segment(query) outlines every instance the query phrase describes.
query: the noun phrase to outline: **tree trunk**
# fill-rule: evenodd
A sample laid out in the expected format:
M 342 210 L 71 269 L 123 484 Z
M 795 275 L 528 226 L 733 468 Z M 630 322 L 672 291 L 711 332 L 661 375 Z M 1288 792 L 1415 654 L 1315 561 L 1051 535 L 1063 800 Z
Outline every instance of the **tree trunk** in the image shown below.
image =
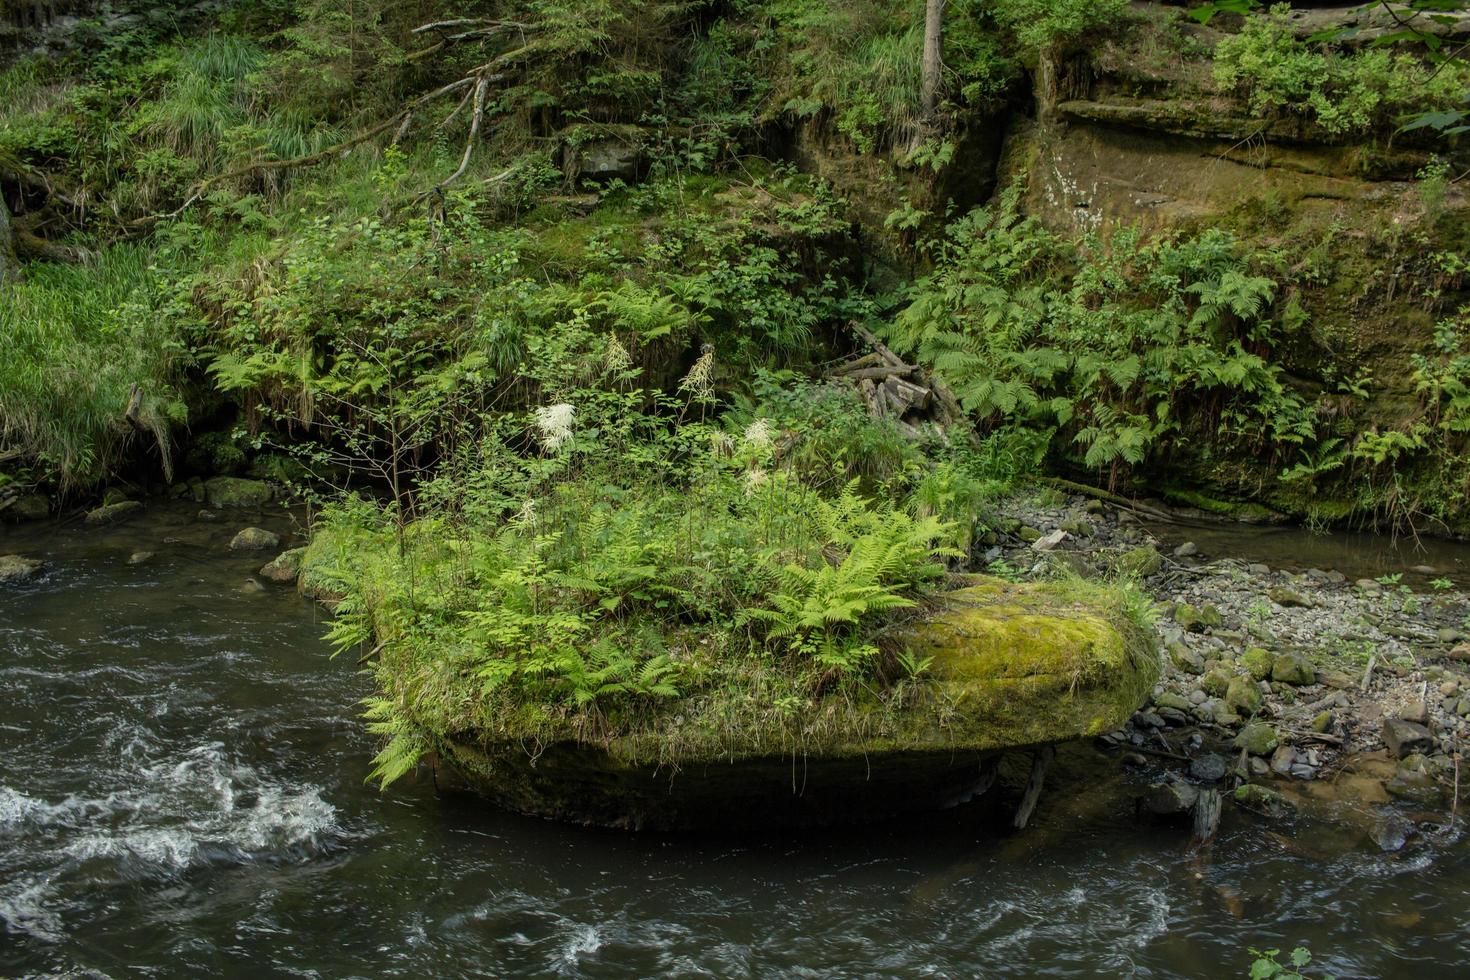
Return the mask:
M 922 59 L 922 104 L 923 122 L 930 127 L 936 122 L 942 67 L 942 19 L 945 0 L 926 0 L 924 43 Z

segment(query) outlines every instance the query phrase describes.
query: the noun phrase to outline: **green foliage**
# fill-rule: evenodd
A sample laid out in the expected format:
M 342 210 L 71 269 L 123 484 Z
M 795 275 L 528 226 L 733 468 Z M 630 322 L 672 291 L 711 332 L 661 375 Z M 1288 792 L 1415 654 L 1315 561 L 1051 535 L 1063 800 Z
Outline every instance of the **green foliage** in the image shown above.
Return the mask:
M 1216 83 L 1223 89 L 1244 95 L 1253 113 L 1290 113 L 1310 118 L 1329 133 L 1346 134 L 1392 127 L 1403 114 L 1449 108 L 1460 104 L 1470 83 L 1470 67 L 1455 60 L 1437 68 L 1414 54 L 1379 47 L 1346 52 L 1298 39 L 1291 27 L 1288 5 L 1274 5 L 1269 14 L 1248 17 L 1240 33 L 1222 39 L 1215 50 L 1214 68 Z
M 999 0 L 994 6 L 997 21 L 1012 32 L 1022 47 L 1035 51 L 1041 51 L 1075 42 L 1088 35 L 1114 27 L 1119 21 L 1127 7 L 1126 0 Z
M 1189 238 L 1144 240 L 1136 230 L 1122 229 L 1106 244 L 1094 237 L 1067 243 L 1016 213 L 1013 195 L 996 208 L 979 210 L 953 224 L 937 249 L 936 271 L 913 288 L 910 303 L 886 331 L 894 344 L 933 365 L 953 387 L 962 404 L 988 425 L 1022 423 L 1063 436 L 1052 446 L 1090 468 L 1119 473 L 1168 452 L 1180 442 L 1203 440 L 1276 453 L 1311 441 L 1315 433 L 1312 413 L 1266 356 L 1290 328 L 1276 307 L 1277 281 L 1259 272 L 1267 260 L 1250 254 L 1227 232 L 1211 230 Z
M 1248 949 L 1254 958 L 1249 974 L 1250 980 L 1306 980 L 1306 975 L 1300 972 L 1309 966 L 1312 960 L 1311 952 L 1303 947 L 1297 947 L 1290 953 L 1288 965 L 1277 961 L 1282 952 L 1278 949 L 1257 950 L 1253 948 Z M 1332 980 L 1331 974 L 1323 974 L 1325 980 Z
M 165 470 L 171 466 L 172 429 L 186 419 L 186 409 L 179 391 L 180 369 L 187 359 L 181 345 L 169 332 L 157 329 L 148 253 L 138 247 L 116 246 L 102 253 L 91 266 L 31 265 L 25 281 L 3 287 L 4 302 L 0 302 L 0 336 L 5 337 L 6 353 L 0 360 L 0 459 L 16 454 L 67 488 L 85 487 L 105 477 L 139 438 L 135 427 L 123 419 L 135 384 L 142 390 L 138 420 L 148 432 L 144 446 L 157 454 Z
M 565 436 L 528 444 L 516 438 L 523 422 L 503 416 L 495 432 L 423 485 L 418 520 L 402 525 L 392 510 L 357 500 L 327 508 L 317 548 L 334 549 L 326 565 L 345 593 L 331 634 L 340 649 L 376 641 L 381 651 L 376 675 L 384 693 L 368 707 L 376 730 L 389 738 L 374 775 L 386 782 L 402 774 L 431 739 L 469 727 L 512 738 L 588 737 L 636 729 L 690 697 L 752 697 L 806 700 L 834 681 L 841 686 L 920 675 L 924 664 L 903 662 L 883 639 L 890 624 L 941 582 L 957 529 L 910 502 L 894 503 L 861 494 L 856 480 L 824 490 L 803 478 L 796 447 L 814 433 L 780 425 L 781 412 L 756 407 L 757 420 L 676 421 L 689 404 L 635 390 L 618 393 L 597 385 L 570 391 Z

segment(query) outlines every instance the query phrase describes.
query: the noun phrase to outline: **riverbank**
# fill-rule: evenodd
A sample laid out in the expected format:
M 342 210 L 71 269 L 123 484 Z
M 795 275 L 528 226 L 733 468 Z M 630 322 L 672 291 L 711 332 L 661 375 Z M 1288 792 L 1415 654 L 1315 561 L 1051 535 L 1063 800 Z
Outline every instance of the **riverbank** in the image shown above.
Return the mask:
M 1283 816 L 1295 801 L 1340 797 L 1365 806 L 1399 800 L 1416 808 L 1422 822 L 1442 822 L 1458 807 L 1460 770 L 1470 717 L 1470 600 L 1454 580 L 1464 568 L 1429 568 L 1406 546 L 1402 569 L 1374 578 L 1353 578 L 1333 567 L 1315 567 L 1306 547 L 1289 568 L 1252 561 L 1246 528 L 1233 555 L 1218 550 L 1228 526 L 1208 526 L 1213 551 L 1202 550 L 1185 524 L 1164 524 L 1169 515 L 1147 508 L 1137 512 L 1085 497 L 1046 490 L 1003 503 L 987 558 L 1023 578 L 1053 574 L 1060 568 L 1085 577 L 1121 569 L 1137 574 L 1155 602 L 1155 627 L 1166 656 L 1162 675 L 1147 705 L 1124 728 L 1103 737 L 1125 765 L 1158 770 L 1158 783 L 1145 799 L 1149 807 L 1162 814 L 1186 810 L 1199 786 L 1224 786 L 1243 806 Z M 1402 835 L 1389 835 L 1384 843 L 1402 847 Z
M 1207 859 L 1190 851 L 1188 824 L 1138 816 L 1136 803 L 1175 761 L 1145 755 L 1146 767 L 1123 762 L 1127 750 L 1076 742 L 1058 755 L 1031 825 L 1020 835 L 1006 831 L 1026 778 L 1024 766 L 1004 766 L 995 791 L 971 805 L 862 828 L 730 837 L 621 834 L 517 817 L 469 796 L 439 795 L 428 778 L 406 778 L 385 795 L 362 781 L 378 745 L 356 715 L 371 686 L 351 657 L 330 658 L 321 609 L 254 575 L 267 556 L 228 548 L 237 531 L 252 523 L 288 538 L 294 527 L 279 511 L 232 511 L 201 521 L 197 502 L 156 502 L 104 529 L 50 522 L 0 527 L 0 549 L 45 562 L 45 573 L 20 588 L 0 589 L 0 689 L 11 708 L 0 728 L 0 972 L 19 975 L 248 972 L 264 963 L 288 971 L 456 974 L 470 961 L 488 972 L 597 976 L 612 973 L 814 974 L 1021 974 L 1039 962 L 1076 975 L 1245 976 L 1251 947 L 1308 945 L 1321 969 L 1345 978 L 1470 969 L 1463 940 L 1463 897 L 1470 881 L 1470 852 L 1455 836 L 1405 828 L 1411 807 L 1355 819 L 1339 798 L 1314 805 L 1313 791 L 1347 792 L 1352 774 L 1274 784 L 1303 790 L 1295 819 L 1272 823 L 1229 809 Z M 1384 854 L 1373 833 L 1409 837 L 1402 850 Z

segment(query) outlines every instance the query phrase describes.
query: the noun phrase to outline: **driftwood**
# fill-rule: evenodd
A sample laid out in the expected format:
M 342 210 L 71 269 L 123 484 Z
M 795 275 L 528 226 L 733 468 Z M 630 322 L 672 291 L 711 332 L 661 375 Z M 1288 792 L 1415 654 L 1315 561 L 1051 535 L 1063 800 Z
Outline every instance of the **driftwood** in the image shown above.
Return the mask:
M 906 437 L 917 441 L 933 434 L 945 439 L 947 430 L 965 423 L 965 411 L 942 379 L 917 365 L 906 362 L 860 324 L 852 323 L 850 328 L 871 350 L 831 368 L 827 373 L 829 380 L 854 383 L 869 412 L 874 418 L 891 420 Z
M 1194 807 L 1194 818 L 1193 841 L 1197 847 L 1210 843 L 1216 835 L 1221 817 L 1223 799 L 1219 790 L 1211 788 L 1200 791 Z

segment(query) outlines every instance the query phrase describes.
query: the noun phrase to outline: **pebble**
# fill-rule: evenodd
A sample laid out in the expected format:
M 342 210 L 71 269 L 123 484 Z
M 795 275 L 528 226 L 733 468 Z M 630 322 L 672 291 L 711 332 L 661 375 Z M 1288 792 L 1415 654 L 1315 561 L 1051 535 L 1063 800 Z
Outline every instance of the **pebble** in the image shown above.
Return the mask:
M 1197 544 L 1192 541 L 1187 541 L 1175 548 L 1173 553 L 1175 557 L 1189 557 L 1197 555 L 1199 551 Z

